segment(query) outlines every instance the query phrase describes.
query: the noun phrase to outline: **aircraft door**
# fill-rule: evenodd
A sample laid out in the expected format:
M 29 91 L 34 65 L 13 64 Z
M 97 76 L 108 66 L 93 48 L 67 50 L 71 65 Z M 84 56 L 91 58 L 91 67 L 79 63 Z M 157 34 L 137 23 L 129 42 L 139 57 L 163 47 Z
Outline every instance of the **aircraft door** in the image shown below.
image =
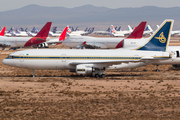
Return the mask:
M 20 62 L 24 62 L 24 54 L 20 54 L 19 57 Z
M 66 62 L 66 54 L 62 54 L 61 56 L 62 58 L 62 62 Z
M 176 57 L 180 57 L 179 51 L 176 51 Z

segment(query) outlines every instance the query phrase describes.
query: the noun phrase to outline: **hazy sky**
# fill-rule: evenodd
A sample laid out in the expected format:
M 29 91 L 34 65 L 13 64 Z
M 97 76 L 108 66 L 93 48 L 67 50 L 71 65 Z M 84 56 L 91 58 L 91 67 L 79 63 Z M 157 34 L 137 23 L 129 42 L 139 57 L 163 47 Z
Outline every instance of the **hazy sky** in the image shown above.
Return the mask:
M 59 6 L 63 7 L 72 8 L 84 5 L 89 4 L 100 7 L 102 6 L 110 8 L 114 8 L 131 7 L 135 7 L 150 6 L 167 7 L 180 7 L 180 0 L 0 0 L 1 5 L 0 10 L 0 12 L 3 11 L 15 9 L 23 7 L 31 4 L 35 4 L 43 6 L 48 6 L 50 7 L 55 6 Z

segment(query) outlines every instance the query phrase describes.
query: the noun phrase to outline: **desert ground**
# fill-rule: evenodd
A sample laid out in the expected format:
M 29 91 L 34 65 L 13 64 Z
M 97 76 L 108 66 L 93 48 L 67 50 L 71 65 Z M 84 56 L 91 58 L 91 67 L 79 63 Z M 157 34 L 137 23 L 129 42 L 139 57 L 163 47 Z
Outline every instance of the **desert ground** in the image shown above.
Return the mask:
M 67 70 L 64 71 L 60 70 L 35 70 L 36 77 L 32 78 L 31 75 L 31 70 L 11 67 L 4 65 L 0 62 L 0 120 L 16 120 L 20 119 L 27 120 L 31 119 L 34 120 L 55 120 L 66 119 L 71 120 L 75 119 L 82 120 L 86 119 L 89 120 L 93 119 L 104 120 L 108 119 L 127 120 L 151 120 L 157 119 L 160 120 L 179 120 L 180 116 L 180 69 L 171 67 L 173 65 L 159 65 L 159 72 L 156 71 L 156 65 L 150 65 L 134 69 L 118 70 L 107 70 L 106 72 L 107 78 L 95 78 L 88 76 L 79 76 L 74 73 L 71 73 Z M 1 61 L 8 56 L 12 51 L 5 50 L 0 52 L 0 59 Z M 179 45 L 178 42 L 171 41 L 170 45 Z M 58 45 L 58 48 L 67 48 L 62 45 Z

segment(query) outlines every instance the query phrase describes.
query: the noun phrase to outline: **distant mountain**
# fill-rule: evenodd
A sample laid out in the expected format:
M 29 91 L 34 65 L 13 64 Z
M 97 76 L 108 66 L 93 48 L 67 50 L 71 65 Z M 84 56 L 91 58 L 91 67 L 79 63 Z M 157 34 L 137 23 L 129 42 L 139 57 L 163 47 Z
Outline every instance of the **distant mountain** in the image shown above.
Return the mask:
M 42 25 L 44 24 L 48 21 L 52 21 L 54 25 L 55 24 L 90 24 L 95 23 L 97 24 L 119 22 L 131 22 L 129 23 L 136 22 L 140 22 L 145 20 L 149 22 L 150 21 L 160 21 L 160 23 L 165 19 L 169 19 L 167 18 L 173 19 L 176 21 L 180 21 L 180 7 L 164 8 L 156 7 L 152 6 L 148 6 L 137 8 L 124 8 L 112 9 L 104 7 L 97 7 L 90 5 L 86 5 L 78 7 L 73 8 L 55 7 L 47 7 L 36 5 L 30 5 L 17 9 L 8 11 L 0 12 L 0 26 L 23 26 Z

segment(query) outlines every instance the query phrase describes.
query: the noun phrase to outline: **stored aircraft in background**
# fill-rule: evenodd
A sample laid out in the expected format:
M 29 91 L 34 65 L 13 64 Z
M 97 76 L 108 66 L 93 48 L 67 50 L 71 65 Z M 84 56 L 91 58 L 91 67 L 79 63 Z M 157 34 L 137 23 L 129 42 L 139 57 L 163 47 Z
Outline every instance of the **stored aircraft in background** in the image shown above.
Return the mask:
M 139 67 L 145 65 L 163 61 L 166 60 L 171 59 L 171 56 L 166 50 L 169 43 L 170 37 L 170 33 L 172 29 L 173 24 L 174 20 L 166 20 L 154 34 L 149 38 L 148 42 L 147 42 L 136 50 L 118 49 L 104 50 L 100 50 L 92 49 L 94 50 L 80 49 L 81 50 L 73 49 L 41 49 L 25 50 L 12 53 L 6 58 L 2 61 L 3 64 L 15 67 L 25 68 L 32 69 L 33 71 L 32 73 L 34 77 L 34 68 L 35 69 L 51 69 L 62 70 L 67 69 L 78 74 L 87 75 L 91 75 L 97 77 L 105 77 L 105 70 L 110 69 L 117 69 L 132 68 Z M 128 64 L 125 67 L 124 64 Z
M 149 26 L 151 25 L 147 25 L 146 29 L 144 30 L 143 35 L 152 35 L 153 31 L 151 27 Z
M 32 36 L 32 37 L 36 36 L 39 31 L 39 30 L 34 26 L 31 31 L 27 31 L 28 36 Z
M 76 49 L 85 48 L 96 48 L 111 49 L 123 47 L 123 41 L 124 39 L 128 39 L 130 41 L 129 39 L 138 39 L 142 38 L 143 33 L 146 23 L 147 22 L 141 22 L 135 30 L 126 38 L 103 38 L 87 36 L 70 36 L 64 41 L 63 42 L 64 45 L 71 48 L 78 48 Z
M 86 34 L 87 32 L 83 30 L 78 31 L 80 30 L 76 30 L 72 31 L 69 27 L 70 26 L 66 26 L 68 27 L 67 34 L 70 36 L 79 36 L 83 34 Z M 76 27 L 76 29 L 77 29 L 77 28 Z
M 21 31 L 23 29 L 20 30 L 16 28 L 16 30 L 12 32 L 12 35 L 18 37 L 28 37 L 28 35 L 26 31 L 25 30 Z
M 54 33 L 60 33 L 58 34 L 62 33 L 62 31 L 58 31 L 57 28 L 57 26 L 54 26 L 51 31 Z
M 111 25 L 111 29 L 112 27 L 111 32 L 110 34 L 116 37 L 120 36 L 123 37 L 126 35 L 129 35 L 133 30 L 130 26 L 129 24 L 128 26 L 128 30 L 124 30 L 116 31 L 113 25 Z
M 4 47 L 2 48 L 5 49 L 5 47 L 12 47 L 9 49 L 13 49 L 14 50 L 21 47 L 30 47 L 30 46 L 42 43 L 48 40 L 47 37 L 48 39 L 48 35 L 52 22 L 47 22 L 46 24 L 35 37 L 10 37 L 0 36 L 0 47 Z
M 3 36 L 11 37 L 13 33 L 13 28 L 11 27 L 9 31 L 5 31 L 5 35 Z
M 49 30 L 49 35 L 53 37 L 59 37 L 61 35 L 62 31 L 57 31 L 57 26 L 54 26 L 50 32 Z
M 107 29 L 108 30 L 102 31 L 94 31 L 93 34 L 98 34 L 96 35 L 100 34 L 105 35 L 109 35 L 110 34 L 110 30 L 111 30 L 109 26 Z

